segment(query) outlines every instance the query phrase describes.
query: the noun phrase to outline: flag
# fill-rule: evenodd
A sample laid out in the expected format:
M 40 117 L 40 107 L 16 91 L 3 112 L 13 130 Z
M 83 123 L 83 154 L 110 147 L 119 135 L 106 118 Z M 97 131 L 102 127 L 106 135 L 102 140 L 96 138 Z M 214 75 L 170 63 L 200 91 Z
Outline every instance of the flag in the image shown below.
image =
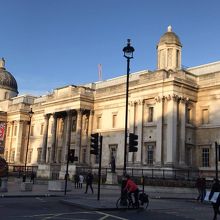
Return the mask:
M 98 64 L 98 77 L 99 81 L 102 81 L 102 64 Z

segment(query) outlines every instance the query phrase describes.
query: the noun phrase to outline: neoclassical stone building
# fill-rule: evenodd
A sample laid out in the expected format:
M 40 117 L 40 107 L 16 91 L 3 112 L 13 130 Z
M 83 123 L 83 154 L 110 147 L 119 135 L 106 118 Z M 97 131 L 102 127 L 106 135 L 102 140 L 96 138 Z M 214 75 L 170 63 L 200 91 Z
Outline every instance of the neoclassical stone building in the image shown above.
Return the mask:
M 161 37 L 157 46 L 157 71 L 144 70 L 130 74 L 129 99 L 129 131 L 139 135 L 137 153 L 128 153 L 127 167 L 152 168 L 196 168 L 209 171 L 215 169 L 215 151 L 214 142 L 220 140 L 220 62 L 211 63 L 186 69 L 182 68 L 181 61 L 182 45 L 179 38 L 169 26 L 167 32 Z M 71 85 L 56 89 L 50 94 L 38 97 L 28 95 L 18 96 L 16 79 L 5 69 L 4 59 L 0 61 L 0 119 L 6 126 L 6 132 L 1 144 L 4 148 L 4 156 L 10 164 L 19 165 L 24 165 L 27 146 L 28 130 L 30 126 L 30 138 L 27 161 L 27 165 L 38 165 L 38 176 L 50 177 L 55 173 L 59 173 L 59 177 L 63 178 L 66 167 L 66 158 L 68 146 L 75 151 L 78 161 L 69 167 L 73 174 L 76 166 L 84 166 L 93 167 L 97 166 L 98 158 L 90 154 L 90 135 L 97 132 L 103 135 L 103 154 L 102 161 L 103 167 L 108 167 L 112 153 L 115 157 L 117 167 L 123 167 L 124 151 L 124 127 L 126 76 L 106 80 L 83 85 Z M 28 113 L 32 107 L 34 113 L 30 125 Z

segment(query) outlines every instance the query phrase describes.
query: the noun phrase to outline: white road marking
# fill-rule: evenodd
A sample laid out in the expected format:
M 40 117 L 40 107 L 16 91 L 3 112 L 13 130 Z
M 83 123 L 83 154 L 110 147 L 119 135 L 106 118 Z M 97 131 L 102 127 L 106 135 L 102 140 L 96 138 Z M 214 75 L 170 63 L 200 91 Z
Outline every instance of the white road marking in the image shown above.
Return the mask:
M 103 220 L 109 218 L 107 217 L 111 217 L 122 220 L 128 220 L 128 219 L 113 215 L 112 215 L 105 213 L 97 211 L 95 212 L 103 215 L 105 215 L 97 220 Z

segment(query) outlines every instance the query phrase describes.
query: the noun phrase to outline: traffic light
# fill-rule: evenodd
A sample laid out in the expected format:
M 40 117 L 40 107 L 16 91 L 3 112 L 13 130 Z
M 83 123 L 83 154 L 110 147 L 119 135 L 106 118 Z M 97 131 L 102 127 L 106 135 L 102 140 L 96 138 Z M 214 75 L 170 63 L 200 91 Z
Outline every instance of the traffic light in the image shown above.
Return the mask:
M 75 149 L 70 149 L 69 152 L 69 160 L 72 164 L 75 160 Z
M 138 138 L 138 135 L 136 135 L 133 133 L 129 133 L 129 152 L 137 152 L 138 150 L 138 148 L 136 147 L 138 144 L 138 140 L 137 142 Z
M 93 133 L 95 134 L 91 134 L 91 145 L 90 145 L 93 150 L 90 150 L 90 154 L 98 155 L 99 143 L 99 134 L 97 133 Z

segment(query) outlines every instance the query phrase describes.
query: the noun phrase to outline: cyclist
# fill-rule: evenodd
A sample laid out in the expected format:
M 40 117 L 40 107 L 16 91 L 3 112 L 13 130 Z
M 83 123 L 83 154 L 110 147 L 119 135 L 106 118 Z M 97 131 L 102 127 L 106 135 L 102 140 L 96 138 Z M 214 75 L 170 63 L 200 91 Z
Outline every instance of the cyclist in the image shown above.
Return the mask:
M 139 191 L 138 187 L 135 183 L 135 182 L 131 180 L 130 176 L 128 174 L 125 176 L 127 180 L 126 185 L 124 189 L 124 191 L 127 191 L 129 200 L 133 202 L 132 198 L 132 194 L 134 195 L 135 201 L 134 205 L 138 208 L 139 206 L 138 195 L 139 197 Z

